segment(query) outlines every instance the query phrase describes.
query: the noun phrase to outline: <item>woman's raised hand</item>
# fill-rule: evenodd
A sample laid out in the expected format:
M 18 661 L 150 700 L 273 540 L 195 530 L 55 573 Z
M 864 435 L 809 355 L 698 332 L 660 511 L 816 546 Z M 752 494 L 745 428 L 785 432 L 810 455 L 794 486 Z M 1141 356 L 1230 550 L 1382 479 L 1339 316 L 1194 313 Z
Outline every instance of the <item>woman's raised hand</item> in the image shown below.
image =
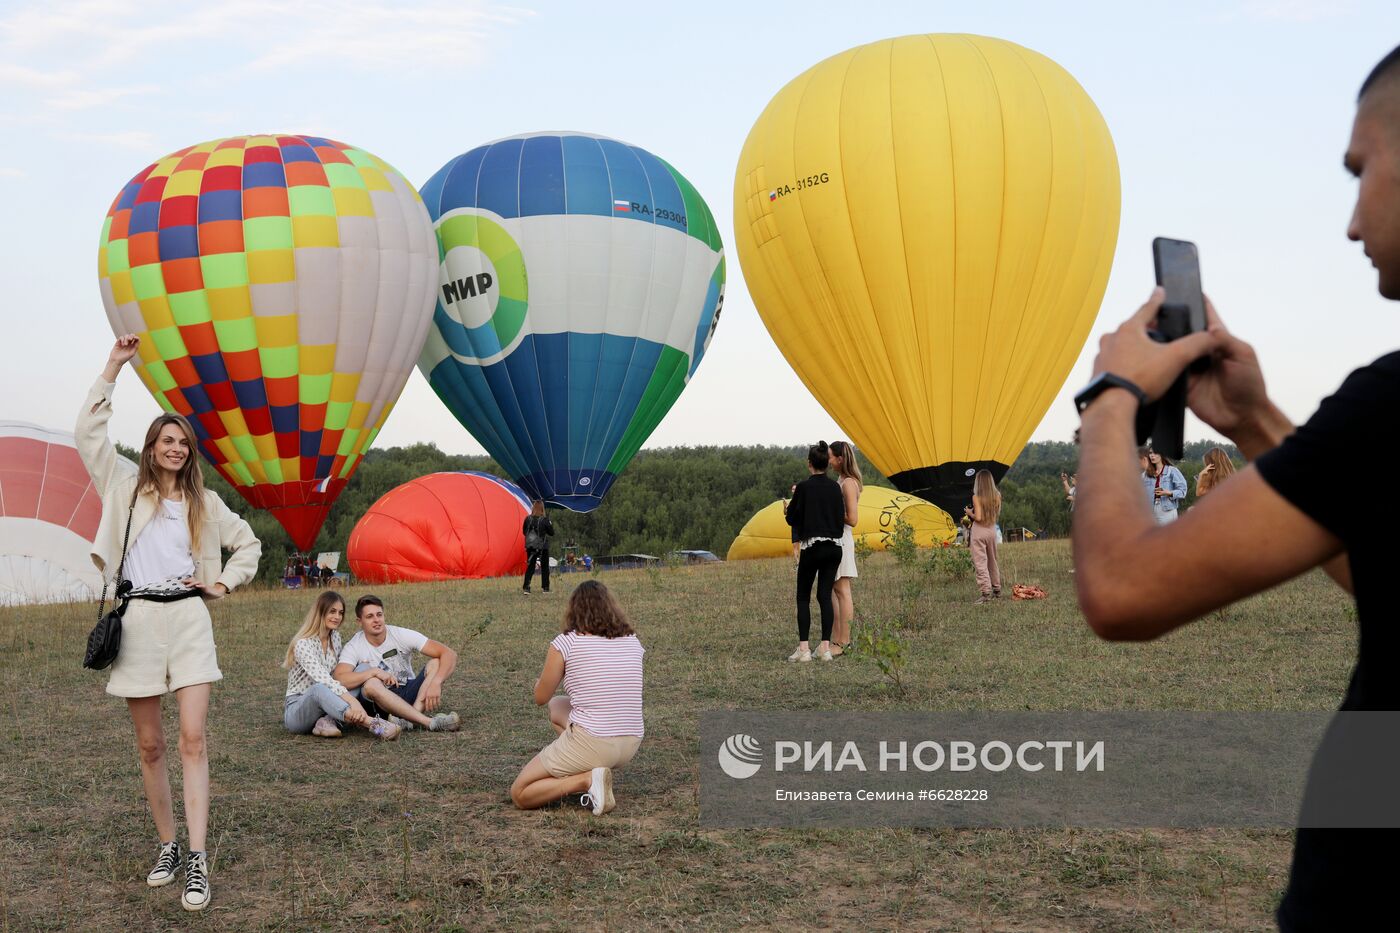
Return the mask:
M 119 337 L 114 344 L 103 372 L 103 378 L 105 382 L 111 383 L 115 382 L 122 366 L 132 359 L 137 353 L 140 343 L 140 338 L 134 334 L 127 334 Z
M 140 339 L 136 334 L 128 334 L 118 337 L 109 356 L 109 362 L 115 363 L 119 367 L 132 359 L 137 353 L 139 347 Z

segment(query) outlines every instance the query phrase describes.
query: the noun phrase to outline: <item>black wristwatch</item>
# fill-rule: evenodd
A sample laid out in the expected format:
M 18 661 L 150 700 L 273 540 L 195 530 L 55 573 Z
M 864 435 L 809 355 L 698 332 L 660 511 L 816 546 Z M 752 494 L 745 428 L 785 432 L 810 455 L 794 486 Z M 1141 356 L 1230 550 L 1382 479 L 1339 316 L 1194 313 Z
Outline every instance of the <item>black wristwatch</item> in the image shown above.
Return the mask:
M 1112 388 L 1121 388 L 1130 392 L 1137 400 L 1139 407 L 1147 403 L 1147 395 L 1139 386 L 1127 379 L 1105 371 L 1096 377 L 1073 398 L 1077 412 L 1082 414 L 1093 401 L 1106 390 Z

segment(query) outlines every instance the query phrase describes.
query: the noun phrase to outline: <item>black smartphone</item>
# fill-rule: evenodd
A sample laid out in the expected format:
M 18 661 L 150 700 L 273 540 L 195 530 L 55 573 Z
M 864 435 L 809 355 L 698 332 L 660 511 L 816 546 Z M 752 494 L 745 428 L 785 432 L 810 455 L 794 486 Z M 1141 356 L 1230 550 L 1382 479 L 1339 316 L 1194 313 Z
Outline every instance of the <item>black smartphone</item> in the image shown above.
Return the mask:
M 1205 329 L 1207 325 L 1197 246 L 1189 241 L 1158 237 L 1152 243 L 1156 281 L 1166 292 L 1152 336 L 1155 341 L 1168 342 Z M 1139 445 L 1150 442 L 1153 448 L 1173 460 L 1181 459 L 1184 452 L 1184 423 L 1187 404 L 1188 374 L 1184 371 L 1160 399 L 1138 411 L 1137 428 Z M 1210 364 L 1207 358 L 1192 363 L 1191 371 L 1200 372 Z

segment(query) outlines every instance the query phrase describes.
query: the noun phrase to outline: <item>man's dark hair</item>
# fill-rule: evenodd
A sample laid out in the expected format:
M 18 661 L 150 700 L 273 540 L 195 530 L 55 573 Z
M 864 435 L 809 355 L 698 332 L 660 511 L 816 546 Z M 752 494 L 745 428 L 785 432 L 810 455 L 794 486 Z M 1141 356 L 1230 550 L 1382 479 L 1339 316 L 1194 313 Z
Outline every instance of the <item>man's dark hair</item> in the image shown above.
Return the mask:
M 371 605 L 380 607 L 382 610 L 384 604 L 380 598 L 370 593 L 359 598 L 356 603 L 355 614 L 358 619 L 361 616 L 365 607 Z
M 1400 77 L 1400 46 L 1397 46 L 1376 65 L 1363 83 L 1358 94 L 1358 103 L 1375 86 L 1390 78 Z

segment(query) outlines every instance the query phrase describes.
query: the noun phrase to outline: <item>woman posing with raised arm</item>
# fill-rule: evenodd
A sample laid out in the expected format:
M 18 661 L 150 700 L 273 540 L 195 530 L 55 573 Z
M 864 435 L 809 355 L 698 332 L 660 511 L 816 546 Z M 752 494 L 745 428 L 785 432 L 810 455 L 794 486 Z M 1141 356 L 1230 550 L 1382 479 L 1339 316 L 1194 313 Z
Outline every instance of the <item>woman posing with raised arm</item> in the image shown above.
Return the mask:
M 147 430 L 136 478 L 123 478 L 107 431 L 113 390 L 121 367 L 136 355 L 140 338 L 128 334 L 117 339 L 102 373 L 83 404 L 75 430 L 77 446 L 104 506 L 91 558 L 105 578 L 130 584 L 120 650 L 112 666 L 107 693 L 126 699 L 133 722 L 147 800 L 159 835 L 160 851 L 146 882 L 156 888 L 175 879 L 181 863 L 165 756 L 166 745 L 161 718 L 161 696 L 174 692 L 179 710 L 184 808 L 190 841 L 182 903 L 186 910 L 203 910 L 211 898 L 205 849 L 209 802 L 206 719 L 212 683 L 221 679 L 210 616 L 204 602 L 219 599 L 255 576 L 262 547 L 249 526 L 203 485 L 193 427 L 184 417 L 168 412 L 157 417 Z M 232 552 L 228 564 L 221 567 L 221 549 Z
M 339 724 L 346 723 L 363 727 L 379 738 L 397 738 L 397 731 L 386 729 L 383 721 L 369 716 L 356 697 L 332 675 L 343 647 L 339 631 L 345 617 L 345 602 L 338 592 L 324 591 L 320 595 L 289 644 L 283 664 L 289 675 L 284 704 L 284 725 L 289 732 L 335 738 L 343 735 Z
M 829 445 L 830 464 L 836 473 L 843 498 L 845 527 L 840 542 L 842 554 L 833 591 L 835 620 L 833 625 L 831 654 L 838 657 L 852 642 L 851 625 L 854 615 L 852 583 L 858 575 L 853 530 L 858 521 L 859 498 L 863 487 L 863 481 L 857 461 L 855 448 L 849 442 L 835 441 Z

